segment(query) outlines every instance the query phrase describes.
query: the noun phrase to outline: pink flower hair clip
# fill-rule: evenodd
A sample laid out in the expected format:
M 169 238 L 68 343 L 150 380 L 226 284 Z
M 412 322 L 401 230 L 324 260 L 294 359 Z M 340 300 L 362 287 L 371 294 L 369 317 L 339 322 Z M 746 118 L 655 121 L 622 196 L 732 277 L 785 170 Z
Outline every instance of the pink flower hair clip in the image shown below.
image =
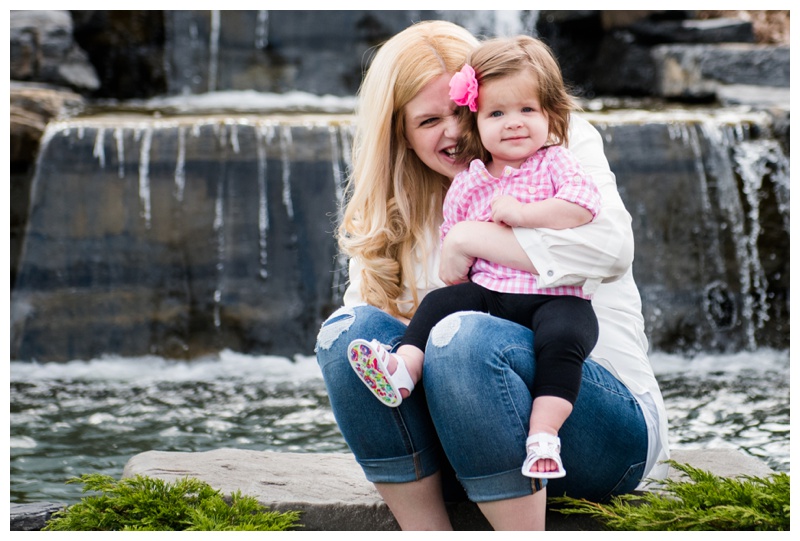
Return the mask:
M 449 83 L 450 90 L 449 93 L 450 98 L 459 106 L 468 106 L 470 111 L 477 112 L 478 82 L 476 78 L 474 69 L 465 63 L 460 72 L 454 74 Z

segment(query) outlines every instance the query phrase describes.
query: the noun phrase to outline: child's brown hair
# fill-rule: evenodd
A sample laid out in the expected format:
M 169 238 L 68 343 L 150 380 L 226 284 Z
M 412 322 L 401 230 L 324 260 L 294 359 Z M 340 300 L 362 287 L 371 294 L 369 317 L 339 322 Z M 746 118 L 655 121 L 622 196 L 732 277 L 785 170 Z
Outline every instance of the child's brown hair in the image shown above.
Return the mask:
M 558 63 L 549 47 L 541 41 L 529 36 L 522 35 L 511 38 L 496 38 L 485 41 L 470 54 L 465 62 L 474 69 L 478 83 L 478 103 L 480 103 L 480 89 L 482 85 L 492 80 L 513 75 L 525 71 L 529 71 L 535 83 L 540 105 L 548 117 L 549 127 L 548 145 L 567 145 L 570 112 L 579 109 L 574 99 L 566 90 Z M 458 158 L 466 163 L 477 158 L 486 163 L 491 160 L 491 156 L 481 142 L 477 126 L 477 116 L 465 106 L 458 110 L 461 137 L 458 148 Z

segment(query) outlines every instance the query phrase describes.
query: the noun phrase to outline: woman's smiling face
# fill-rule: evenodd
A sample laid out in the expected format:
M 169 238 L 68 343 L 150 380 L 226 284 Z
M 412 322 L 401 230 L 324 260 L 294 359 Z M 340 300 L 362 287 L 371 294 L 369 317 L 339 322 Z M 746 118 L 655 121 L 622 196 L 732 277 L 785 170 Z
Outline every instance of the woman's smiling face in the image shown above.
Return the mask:
M 463 163 L 456 162 L 453 156 L 457 144 L 458 130 L 455 111 L 457 106 L 449 97 L 449 84 L 452 74 L 442 74 L 424 87 L 404 108 L 404 119 L 405 135 L 408 146 L 426 166 L 450 179 L 465 168 Z

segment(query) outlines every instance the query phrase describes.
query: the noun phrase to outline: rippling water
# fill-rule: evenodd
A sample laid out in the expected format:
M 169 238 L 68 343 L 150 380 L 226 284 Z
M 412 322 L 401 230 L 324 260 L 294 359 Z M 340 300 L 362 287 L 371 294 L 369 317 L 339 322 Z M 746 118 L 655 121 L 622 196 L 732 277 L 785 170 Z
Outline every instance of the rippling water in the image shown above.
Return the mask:
M 315 358 L 298 356 L 294 359 L 248 356 L 225 351 L 217 357 L 189 362 L 167 361 L 158 357 L 104 359 L 42 364 L 12 361 L 10 389 L 10 501 L 20 503 L 42 501 L 74 503 L 81 499 L 80 485 L 65 485 L 67 479 L 87 473 L 104 473 L 119 479 L 126 461 L 138 453 L 150 450 L 198 452 L 225 447 L 298 452 L 337 452 L 348 451 L 335 423 Z M 773 469 L 789 473 L 789 351 L 762 350 L 734 355 L 699 356 L 693 359 L 656 353 L 651 358 L 667 402 L 672 448 L 732 447 L 763 460 Z

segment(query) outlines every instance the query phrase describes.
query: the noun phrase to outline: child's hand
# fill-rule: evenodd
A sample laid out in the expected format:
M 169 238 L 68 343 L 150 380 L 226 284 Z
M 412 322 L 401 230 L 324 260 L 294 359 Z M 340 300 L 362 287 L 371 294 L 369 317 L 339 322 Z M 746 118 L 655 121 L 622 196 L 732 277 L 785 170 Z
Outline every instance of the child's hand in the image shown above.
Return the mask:
M 516 227 L 522 225 L 522 214 L 523 204 L 518 201 L 513 197 L 509 195 L 501 195 L 492 200 L 492 221 L 496 223 L 503 224 L 512 227 Z

